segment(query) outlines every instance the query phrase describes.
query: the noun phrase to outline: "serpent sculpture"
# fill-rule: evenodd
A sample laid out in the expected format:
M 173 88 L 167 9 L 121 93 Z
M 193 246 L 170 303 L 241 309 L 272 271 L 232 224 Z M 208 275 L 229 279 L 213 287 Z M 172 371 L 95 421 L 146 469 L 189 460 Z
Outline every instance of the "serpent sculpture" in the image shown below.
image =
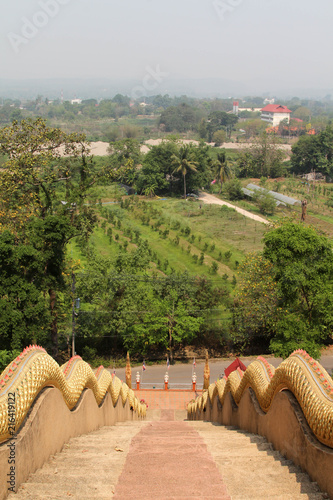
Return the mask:
M 61 366 L 39 346 L 29 346 L 0 374 L 0 443 L 10 438 L 12 434 L 10 427 L 11 414 L 8 404 L 11 398 L 15 397 L 15 430 L 18 431 L 34 401 L 43 388 L 53 386 L 60 390 L 67 407 L 71 410 L 75 407 L 85 389 L 91 389 L 98 405 L 101 404 L 107 392 L 111 395 L 113 405 L 116 405 L 120 396 L 123 406 L 128 399 L 131 408 L 140 416 L 146 416 L 146 405 L 141 404 L 135 396 L 133 391 L 117 377 L 111 374 L 102 366 L 94 373 L 88 363 L 84 362 L 80 356 L 73 357 L 68 362 Z
M 222 405 L 229 392 L 238 406 L 246 389 L 251 387 L 255 394 L 262 410 L 267 413 L 277 393 L 283 390 L 288 390 L 292 392 L 298 401 L 311 430 L 321 443 L 333 448 L 333 383 L 332 379 L 321 365 L 307 354 L 304 350 L 297 350 L 275 369 L 263 357 L 259 357 L 247 367 L 245 373 L 238 369 L 230 374 L 228 378 L 225 377 L 210 385 L 208 389 L 193 402 L 188 404 L 188 415 L 194 414 L 197 410 L 201 411 L 207 406 L 208 397 L 211 403 L 217 397 Z

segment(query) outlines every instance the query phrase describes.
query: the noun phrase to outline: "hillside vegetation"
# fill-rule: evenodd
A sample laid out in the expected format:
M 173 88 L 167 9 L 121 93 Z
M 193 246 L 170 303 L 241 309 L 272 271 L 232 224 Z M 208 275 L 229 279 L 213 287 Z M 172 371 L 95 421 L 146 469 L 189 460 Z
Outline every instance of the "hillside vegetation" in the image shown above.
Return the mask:
M 331 341 L 333 323 L 332 306 L 333 268 L 331 244 L 332 230 L 332 190 L 329 184 L 307 181 L 290 175 L 292 169 L 301 169 L 309 147 L 317 149 L 323 176 L 333 172 L 329 126 L 314 141 L 311 137 L 301 142 L 287 163 L 277 141 L 264 133 L 249 150 L 230 155 L 224 150 L 218 152 L 201 142 L 198 146 L 179 143 L 175 137 L 152 148 L 143 156 L 138 141 L 128 139 L 112 142 L 109 158 L 92 158 L 84 136 L 49 128 L 42 119 L 14 123 L 0 130 L 1 158 L 0 181 L 0 270 L 1 278 L 0 311 L 1 362 L 29 343 L 41 343 L 60 361 L 70 357 L 72 339 L 76 351 L 96 363 L 124 355 L 128 349 L 135 358 L 156 359 L 183 353 L 190 344 L 196 348 L 209 347 L 214 353 L 231 352 L 241 353 L 268 352 L 286 356 L 298 346 L 318 357 L 320 346 Z M 271 227 L 258 223 L 225 206 L 205 205 L 197 198 L 201 189 L 213 192 L 219 197 L 266 217 L 272 222 Z M 305 222 L 300 223 L 301 207 L 277 207 L 268 191 L 272 189 L 309 202 Z M 249 180 L 245 174 L 250 172 L 252 180 L 265 190 L 253 199 L 245 199 L 242 189 Z

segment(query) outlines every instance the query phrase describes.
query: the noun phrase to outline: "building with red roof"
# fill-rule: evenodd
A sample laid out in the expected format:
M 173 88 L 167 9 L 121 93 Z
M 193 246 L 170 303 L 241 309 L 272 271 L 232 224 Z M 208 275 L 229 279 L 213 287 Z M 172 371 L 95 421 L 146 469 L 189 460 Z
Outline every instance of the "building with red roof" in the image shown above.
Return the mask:
M 273 104 L 270 104 L 261 109 L 261 119 L 269 124 L 274 127 L 279 125 L 281 121 L 286 120 L 289 125 L 291 112 L 286 106 Z

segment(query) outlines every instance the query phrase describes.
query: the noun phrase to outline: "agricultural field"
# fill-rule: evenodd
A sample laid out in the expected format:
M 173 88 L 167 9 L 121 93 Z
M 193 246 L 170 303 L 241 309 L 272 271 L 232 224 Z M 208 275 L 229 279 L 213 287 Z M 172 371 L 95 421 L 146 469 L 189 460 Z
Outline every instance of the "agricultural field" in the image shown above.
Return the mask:
M 300 201 L 306 199 L 308 203 L 307 210 L 306 223 L 314 226 L 325 233 L 329 238 L 333 240 L 333 184 L 321 182 L 308 182 L 302 179 L 295 177 L 286 177 L 288 178 L 270 179 L 241 179 L 242 186 L 245 187 L 250 183 L 254 183 L 268 190 L 274 191 L 296 199 Z M 294 219 L 295 221 L 300 220 L 301 214 L 301 206 L 278 207 L 273 216 L 264 216 L 273 223 L 278 221 L 285 217 Z M 231 204 L 249 211 L 257 215 L 261 215 L 259 208 L 254 202 L 249 199 L 231 201 Z M 212 189 L 212 194 L 221 199 L 225 200 L 227 199 L 223 194 L 219 196 L 219 186 L 215 185 Z
M 243 261 L 246 254 L 262 249 L 262 239 L 265 229 L 264 225 L 246 218 L 230 208 L 203 204 L 197 200 L 161 199 L 150 200 L 137 196 L 123 197 L 119 202 L 119 192 L 109 187 L 98 204 L 99 222 L 88 244 L 98 253 L 106 257 L 113 257 L 120 249 L 131 251 L 136 248 L 139 239 L 144 240 L 148 243 L 151 253 L 151 272 L 166 273 L 187 271 L 192 275 L 209 275 L 226 280 L 234 281 L 238 266 Z M 80 258 L 84 263 L 84 257 L 78 244 L 71 243 L 68 251 L 76 258 Z

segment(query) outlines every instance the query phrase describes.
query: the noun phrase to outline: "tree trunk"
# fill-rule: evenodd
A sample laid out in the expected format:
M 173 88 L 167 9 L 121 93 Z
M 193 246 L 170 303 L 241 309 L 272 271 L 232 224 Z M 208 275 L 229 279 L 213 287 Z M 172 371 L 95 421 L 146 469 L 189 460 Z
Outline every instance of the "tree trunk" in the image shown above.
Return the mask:
M 185 175 L 187 174 L 184 174 L 184 198 L 186 201 L 186 178 Z
M 172 366 L 173 362 L 173 354 L 172 337 L 172 329 L 173 328 L 169 327 L 169 353 L 170 363 Z
M 52 349 L 51 353 L 54 358 L 58 361 L 58 355 L 59 357 L 58 348 L 58 339 L 57 320 L 56 297 L 56 291 L 52 289 L 49 289 L 50 305 L 52 322 L 51 325 L 51 337 Z

